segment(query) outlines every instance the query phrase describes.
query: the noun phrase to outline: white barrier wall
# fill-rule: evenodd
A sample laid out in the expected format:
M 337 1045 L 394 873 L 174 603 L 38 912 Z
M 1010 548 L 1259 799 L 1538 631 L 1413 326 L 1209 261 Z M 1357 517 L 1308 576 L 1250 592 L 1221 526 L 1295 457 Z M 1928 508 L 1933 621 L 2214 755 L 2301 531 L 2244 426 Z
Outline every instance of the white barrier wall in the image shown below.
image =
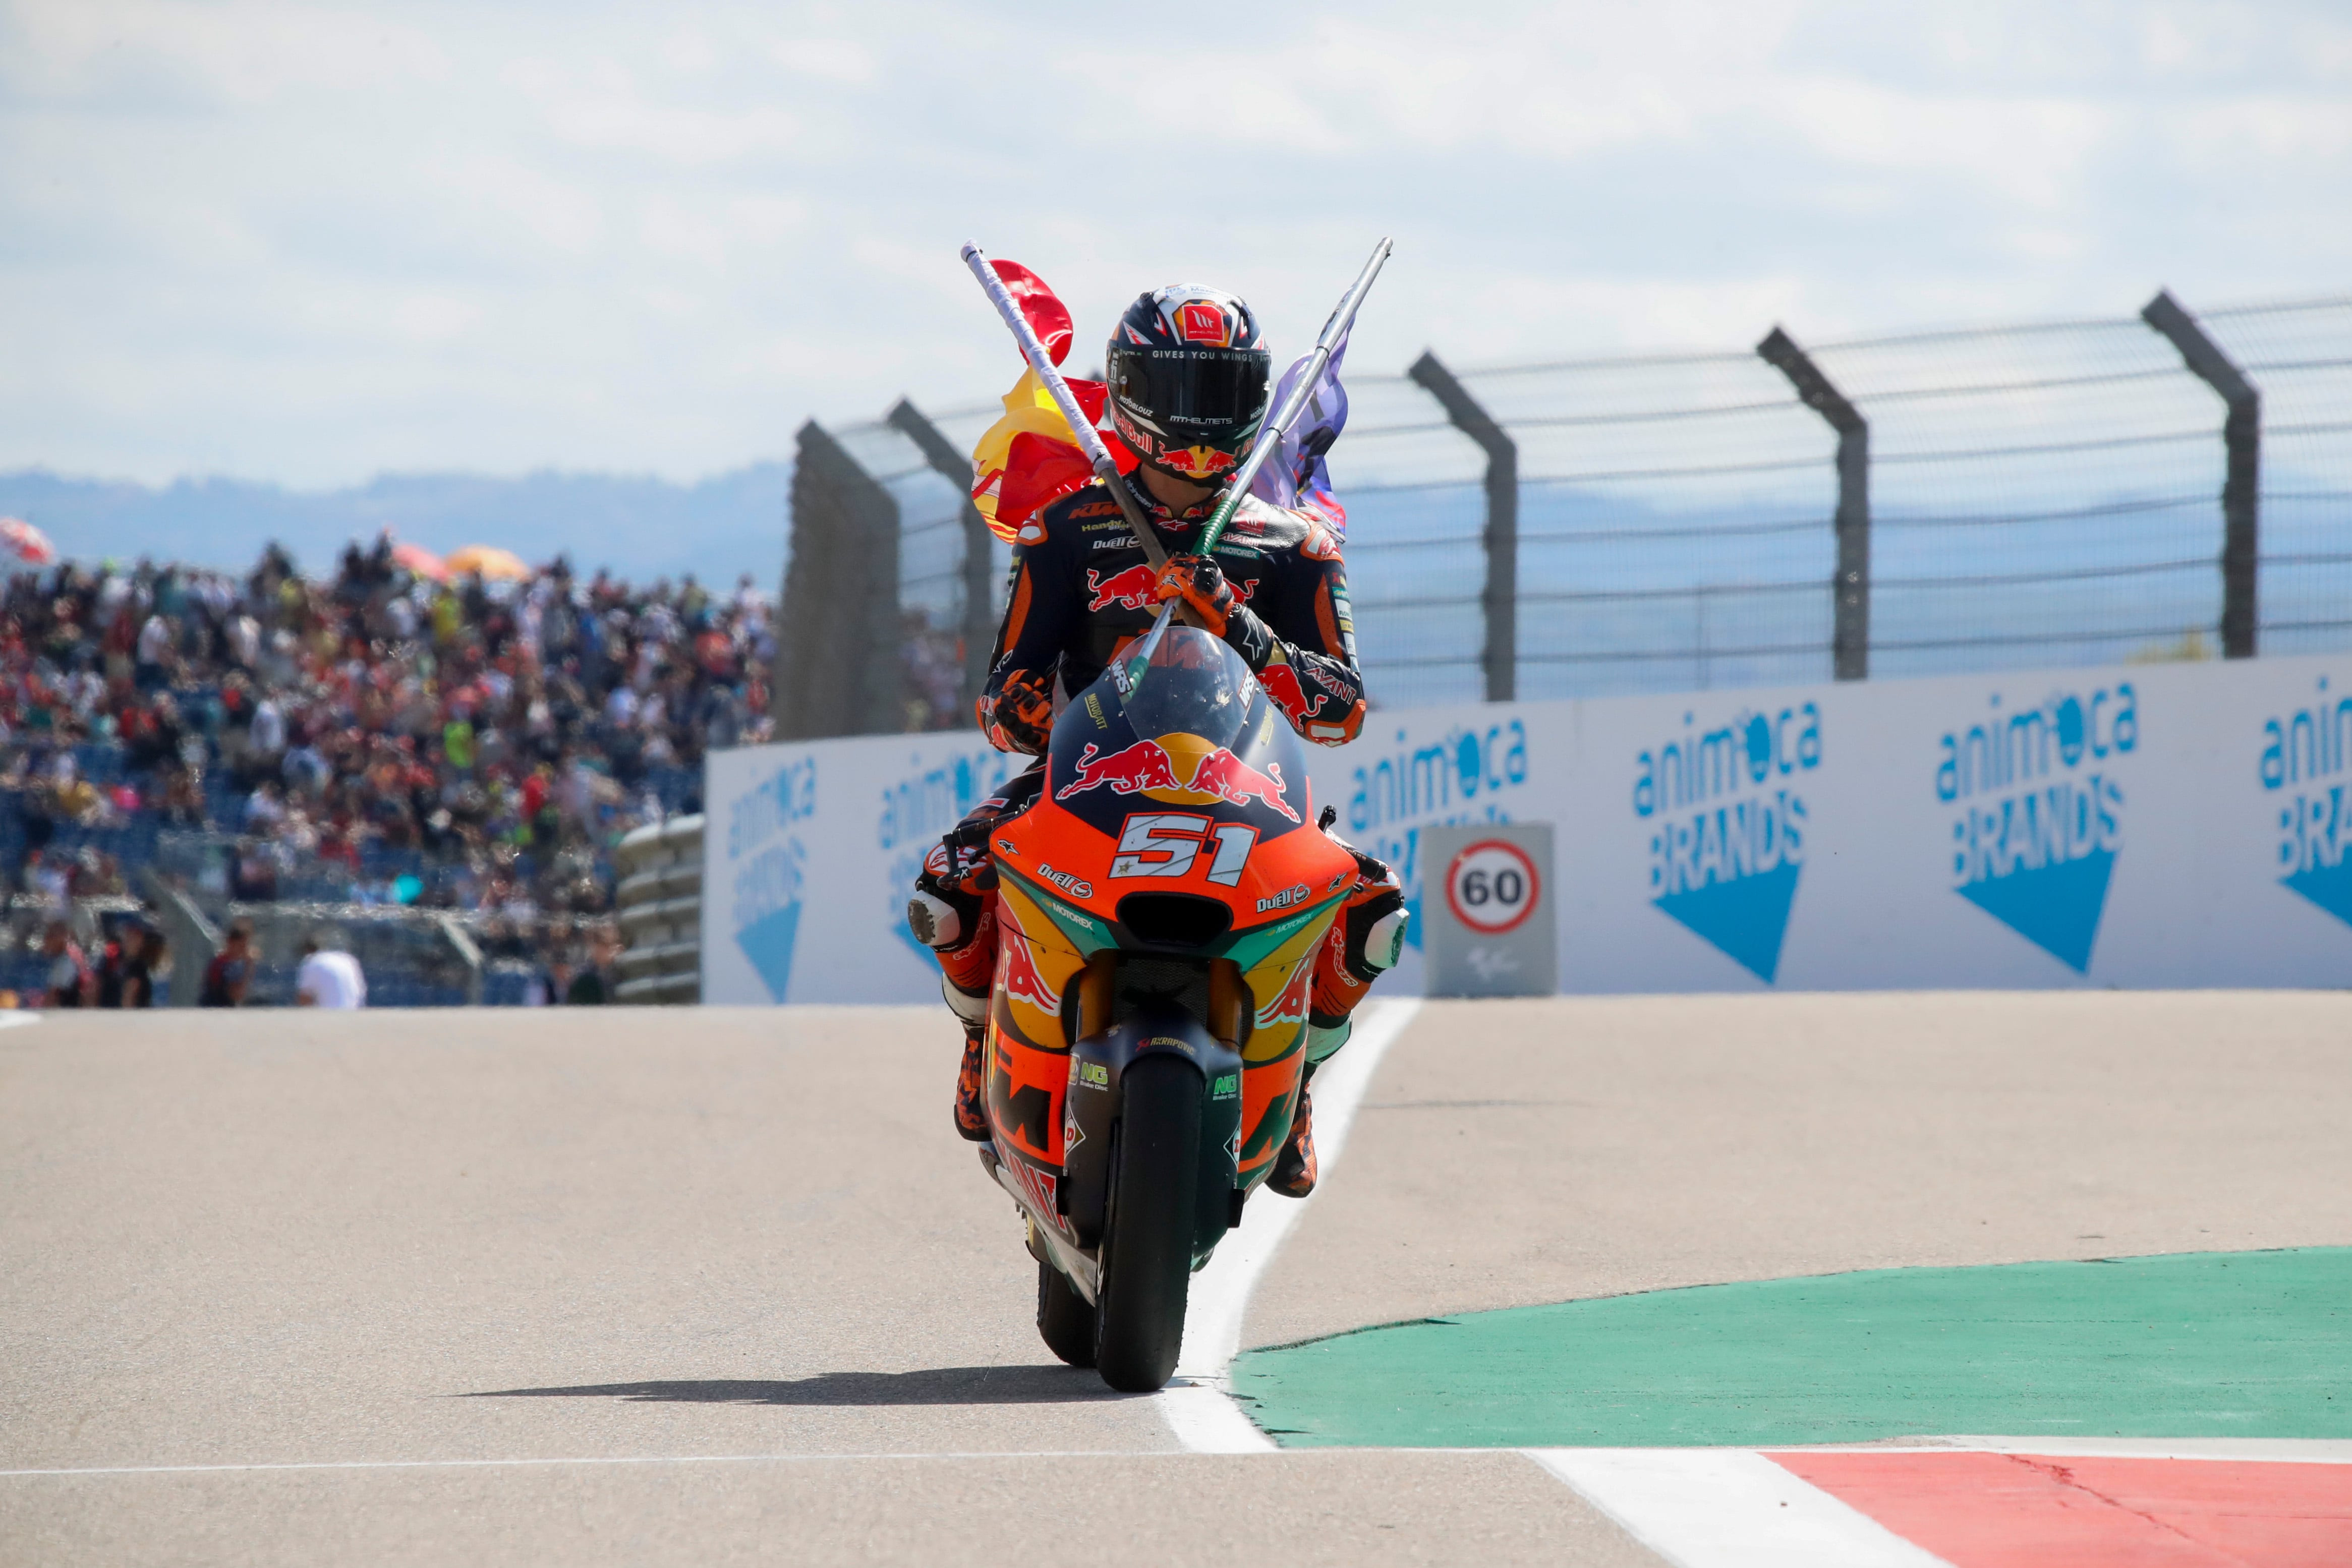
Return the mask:
M 1315 802 L 1337 805 L 1341 833 L 1398 865 L 1418 905 L 1422 827 L 1515 819 L 1554 822 L 1561 987 L 1578 992 L 1864 988 L 2352 986 L 2352 655 L 2158 664 L 1649 697 L 1378 711 L 1353 746 L 1312 755 Z M 713 756 L 708 777 L 703 991 L 711 1002 L 910 1001 L 936 996 L 936 968 L 903 929 L 902 904 L 926 848 L 1017 765 L 965 733 L 748 748 Z M 1418 989 L 1417 951 L 1383 988 Z

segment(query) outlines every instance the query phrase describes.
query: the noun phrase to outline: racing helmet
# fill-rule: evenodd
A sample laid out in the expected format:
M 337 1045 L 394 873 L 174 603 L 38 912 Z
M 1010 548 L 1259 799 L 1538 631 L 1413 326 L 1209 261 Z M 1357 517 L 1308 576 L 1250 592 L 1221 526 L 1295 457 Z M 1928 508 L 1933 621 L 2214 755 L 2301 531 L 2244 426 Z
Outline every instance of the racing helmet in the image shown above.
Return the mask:
M 1272 360 L 1247 304 L 1229 292 L 1190 285 L 1171 285 L 1139 296 L 1123 314 L 1106 350 L 1107 403 L 1115 431 L 1144 465 L 1189 484 L 1213 484 L 1239 466 L 1265 414 Z

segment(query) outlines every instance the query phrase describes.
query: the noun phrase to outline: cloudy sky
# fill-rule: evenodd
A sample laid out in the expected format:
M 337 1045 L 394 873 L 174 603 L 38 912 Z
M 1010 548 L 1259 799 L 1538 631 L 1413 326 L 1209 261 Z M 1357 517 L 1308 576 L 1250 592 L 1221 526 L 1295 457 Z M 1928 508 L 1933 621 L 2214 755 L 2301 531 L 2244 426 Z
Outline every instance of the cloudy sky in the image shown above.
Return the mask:
M 1138 288 L 1181 277 L 1237 287 L 1257 302 L 1284 348 L 1302 342 L 1379 234 L 1398 250 L 1357 340 L 1356 364 L 1394 370 L 1426 345 L 1467 364 L 1658 345 L 1744 346 L 1777 319 L 1816 338 L 1898 325 L 2129 312 L 2161 283 L 2192 304 L 2352 292 L 2352 10 L 2343 5 L 1768 0 L 1437 5 L 925 5 L 268 4 L 0 0 L 0 465 L 145 480 L 217 473 L 320 487 L 403 470 L 647 472 L 684 479 L 782 455 L 800 420 L 875 414 L 903 391 L 941 407 L 999 393 L 1017 366 L 955 253 L 965 237 L 1037 267 L 1071 302 L 1089 340 Z

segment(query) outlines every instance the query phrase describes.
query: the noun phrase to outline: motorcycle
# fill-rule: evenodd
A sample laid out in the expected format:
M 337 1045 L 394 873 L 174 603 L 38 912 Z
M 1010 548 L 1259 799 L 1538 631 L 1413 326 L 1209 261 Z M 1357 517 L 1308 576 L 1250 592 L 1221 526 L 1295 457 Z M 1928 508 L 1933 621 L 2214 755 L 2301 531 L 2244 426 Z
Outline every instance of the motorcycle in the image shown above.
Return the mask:
M 1191 1275 L 1204 1265 L 1283 1148 L 1303 1085 L 1313 960 L 1358 875 L 1352 854 L 1321 831 L 1298 737 L 1237 653 L 1209 632 L 1166 618 L 1066 706 L 1053 727 L 1044 787 L 1033 807 L 992 830 L 1000 944 L 985 1038 L 990 1141 L 982 1163 L 1019 1206 L 1038 1270 L 1037 1327 L 1050 1350 L 1121 1391 L 1152 1392 L 1173 1375 L 1182 1337 Z

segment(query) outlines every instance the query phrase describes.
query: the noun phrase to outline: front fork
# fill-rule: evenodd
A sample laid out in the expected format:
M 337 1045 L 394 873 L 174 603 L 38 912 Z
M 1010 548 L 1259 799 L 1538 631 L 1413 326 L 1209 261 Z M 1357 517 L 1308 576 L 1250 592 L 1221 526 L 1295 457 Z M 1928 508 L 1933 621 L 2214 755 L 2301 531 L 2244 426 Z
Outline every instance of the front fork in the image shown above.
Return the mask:
M 1063 1171 L 1057 1197 L 1081 1247 L 1098 1247 L 1106 1222 L 1113 1125 L 1120 1111 L 1122 1077 L 1131 1062 L 1153 1055 L 1180 1057 L 1199 1072 L 1203 1092 L 1192 1248 L 1196 1261 L 1208 1254 L 1235 1220 L 1238 1212 L 1237 1164 L 1242 1113 L 1242 1059 L 1238 1051 L 1215 1038 L 1202 1021 L 1172 1007 L 1139 1010 L 1114 1026 L 1085 1034 L 1073 1046 L 1065 1104 Z

